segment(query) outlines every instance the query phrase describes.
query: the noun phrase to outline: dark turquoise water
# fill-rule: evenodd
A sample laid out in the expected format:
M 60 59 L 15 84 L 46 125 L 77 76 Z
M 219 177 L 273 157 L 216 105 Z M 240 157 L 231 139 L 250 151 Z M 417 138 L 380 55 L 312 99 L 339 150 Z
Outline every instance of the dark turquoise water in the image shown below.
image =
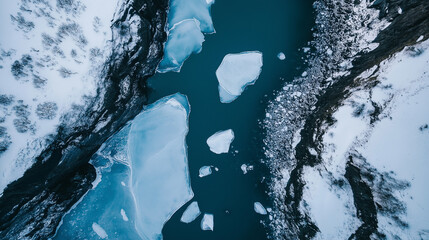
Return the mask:
M 266 239 L 267 229 L 259 222 L 269 218 L 255 213 L 253 209 L 253 202 L 259 201 L 269 208 L 270 203 L 266 190 L 266 181 L 269 177 L 267 171 L 259 161 L 263 158 L 262 145 L 262 131 L 257 121 L 263 119 L 267 101 L 273 97 L 273 91 L 281 88 L 285 81 L 289 81 L 302 72 L 303 65 L 302 54 L 298 49 L 307 45 L 311 38 L 311 28 L 314 22 L 312 1 L 272 0 L 263 1 L 251 0 L 243 0 L 225 1 L 219 0 L 212 6 L 212 13 L 216 34 L 207 35 L 200 54 L 191 56 L 185 63 L 180 73 L 157 74 L 149 82 L 153 90 L 149 102 L 153 102 L 165 96 L 179 92 L 188 96 L 191 105 L 190 130 L 187 138 L 189 163 L 192 185 L 195 196 L 193 200 L 198 201 L 201 211 L 214 214 L 214 231 L 201 231 L 200 226 L 202 215 L 190 224 L 182 224 L 179 220 L 184 210 L 190 202 L 177 212 L 165 226 L 163 232 L 164 239 L 195 240 L 212 239 L 220 240 L 229 239 Z M 255 50 L 262 51 L 264 64 L 261 74 L 255 85 L 249 86 L 239 98 L 230 104 L 223 104 L 219 102 L 218 85 L 215 73 L 225 54 Z M 206 143 L 207 138 L 217 131 L 232 128 L 236 135 L 230 153 L 218 155 L 211 153 Z M 205 165 L 214 165 L 220 170 L 204 178 L 197 177 L 199 168 Z M 244 176 L 240 168 L 243 163 L 254 165 L 255 169 Z M 286 61 L 279 61 L 276 56 L 282 50 L 286 55 Z M 238 149 L 238 154 L 233 153 Z

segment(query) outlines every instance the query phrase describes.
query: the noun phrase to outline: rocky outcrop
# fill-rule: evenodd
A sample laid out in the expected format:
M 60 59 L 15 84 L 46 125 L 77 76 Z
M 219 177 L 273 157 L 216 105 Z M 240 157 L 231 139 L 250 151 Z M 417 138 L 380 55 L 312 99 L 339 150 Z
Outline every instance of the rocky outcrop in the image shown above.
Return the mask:
M 163 55 L 163 45 L 166 39 L 165 27 L 167 15 L 168 0 L 125 0 L 117 13 L 112 25 L 113 47 L 112 55 L 106 64 L 104 70 L 105 76 L 98 90 L 97 98 L 90 100 L 83 111 L 78 109 L 63 118 L 63 122 L 52 142 L 37 158 L 35 164 L 25 173 L 23 177 L 8 185 L 0 199 L 0 239 L 46 239 L 53 236 L 62 216 L 91 188 L 96 175 L 93 166 L 88 163 L 91 157 L 107 139 L 140 112 L 147 99 L 148 90 L 146 84 L 146 80 L 155 73 L 156 68 Z

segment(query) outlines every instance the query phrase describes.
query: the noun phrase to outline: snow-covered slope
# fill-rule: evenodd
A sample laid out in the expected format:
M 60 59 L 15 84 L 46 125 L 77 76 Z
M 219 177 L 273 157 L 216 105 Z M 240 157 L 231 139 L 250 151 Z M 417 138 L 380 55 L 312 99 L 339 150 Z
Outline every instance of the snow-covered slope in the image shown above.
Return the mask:
M 420 169 L 411 175 L 403 172 L 418 168 L 427 169 L 428 165 L 418 157 L 427 155 L 424 136 L 420 135 L 426 128 L 424 109 L 425 89 L 427 82 L 427 60 L 424 53 L 426 43 L 414 46 L 417 41 L 427 39 L 429 34 L 429 2 L 387 1 L 316 1 L 314 5 L 317 11 L 315 39 L 311 44 L 312 52 L 308 58 L 309 68 L 292 83 L 285 85 L 268 107 L 264 124 L 266 131 L 265 145 L 266 161 L 273 175 L 270 185 L 270 194 L 274 205 L 269 224 L 274 239 L 316 238 L 323 239 L 362 239 L 386 237 L 390 239 L 398 236 L 403 239 L 424 238 L 428 228 L 420 223 L 428 221 L 424 216 L 427 208 L 422 203 L 425 199 L 424 189 L 417 189 L 425 178 L 418 177 Z M 413 158 L 413 163 L 409 162 L 408 170 L 398 161 L 387 164 L 400 156 Z M 394 151 L 389 149 L 400 144 Z M 403 99 L 394 102 L 394 98 Z M 404 120 L 411 116 L 413 120 Z M 407 105 L 400 105 L 401 100 Z
M 89 98 L 96 96 L 97 86 L 103 78 L 103 72 L 104 64 L 111 53 L 111 24 L 118 0 L 69 1 L 61 0 L 53 1 L 1 1 L 0 6 L 0 52 L 0 74 L 1 78 L 0 97 L 0 139 L 0 192 L 4 189 L 8 183 L 22 176 L 25 170 L 33 164 L 36 156 L 50 141 L 62 119 L 63 115 L 75 109 L 83 108 Z

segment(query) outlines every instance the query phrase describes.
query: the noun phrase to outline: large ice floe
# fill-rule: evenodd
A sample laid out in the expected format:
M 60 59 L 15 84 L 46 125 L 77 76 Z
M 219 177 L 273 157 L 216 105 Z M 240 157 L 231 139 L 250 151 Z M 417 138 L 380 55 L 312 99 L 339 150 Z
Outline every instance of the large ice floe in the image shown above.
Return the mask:
M 167 72 L 172 71 L 179 72 L 185 60 L 192 54 L 201 52 L 204 39 L 204 34 L 209 34 L 215 32 L 210 13 L 210 9 L 214 1 L 198 0 L 172 0 L 170 3 L 170 11 L 168 15 L 168 37 L 164 51 L 164 58 L 160 63 L 157 70 L 159 72 Z
M 206 141 L 211 151 L 217 154 L 226 153 L 228 153 L 230 146 L 230 145 L 234 139 L 234 133 L 231 129 L 226 130 L 217 132 L 211 136 Z
M 247 86 L 255 83 L 259 76 L 261 72 L 263 63 L 262 60 L 262 53 L 257 51 L 253 51 L 249 52 L 244 52 L 236 54 L 227 54 L 223 59 L 220 65 L 216 71 L 216 76 L 218 80 L 219 84 L 219 89 L 220 101 L 223 103 L 229 103 L 233 101 L 240 96 Z
M 96 167 L 98 179 L 94 183 L 94 188 L 88 192 L 74 208 L 64 217 L 54 239 L 96 239 L 102 236 L 107 236 L 111 239 L 162 239 L 161 233 L 163 226 L 175 212 L 193 197 L 193 192 L 191 188 L 187 160 L 187 148 L 185 140 L 188 130 L 188 119 L 190 108 L 186 97 L 180 93 L 164 98 L 151 105 L 141 113 L 128 125 L 106 142 L 103 146 L 92 158 L 91 163 Z

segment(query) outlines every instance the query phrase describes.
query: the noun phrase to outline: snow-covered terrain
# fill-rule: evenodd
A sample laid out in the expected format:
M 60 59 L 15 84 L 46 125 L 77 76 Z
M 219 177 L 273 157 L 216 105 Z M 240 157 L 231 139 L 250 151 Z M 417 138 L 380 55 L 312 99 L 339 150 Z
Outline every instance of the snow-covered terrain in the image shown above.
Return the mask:
M 33 164 L 35 156 L 50 143 L 52 135 L 56 133 L 56 128 L 63 120 L 64 114 L 75 110 L 79 111 L 89 99 L 95 96 L 98 85 L 103 76 L 103 65 L 111 53 L 111 46 L 110 41 L 112 37 L 110 26 L 118 0 L 70 1 L 23 1 L 1 1 L 0 6 L 0 52 L 0 74 L 2 81 L 0 91 L 0 191 L 2 192 L 8 183 L 22 176 L 25 170 Z
M 240 96 L 247 86 L 255 83 L 259 76 L 261 72 L 263 63 L 262 60 L 262 53 L 257 51 L 251 52 L 245 52 L 234 54 L 227 54 L 223 59 L 220 65 L 216 71 L 216 76 L 218 80 L 219 84 L 218 90 L 219 88 L 220 101 L 223 103 L 229 103 L 233 101 Z
M 425 56 L 425 44 L 413 46 L 419 38 L 418 31 L 426 31 L 420 20 L 413 22 L 409 20 L 424 18 L 424 14 L 420 16 L 408 12 L 427 8 L 420 6 L 413 9 L 406 1 L 394 3 L 403 6 L 401 13 L 389 11 L 398 5 L 384 5 L 383 1 L 377 4 L 366 1 L 353 2 L 341 1 L 316 1 L 314 5 L 317 11 L 315 39 L 303 52 L 308 54 L 308 68 L 292 83 L 285 85 L 282 90 L 276 93 L 267 110 L 264 125 L 266 132 L 265 145 L 266 163 L 270 168 L 273 176 L 270 185 L 270 195 L 273 201 L 273 211 L 269 213 L 273 239 L 292 239 L 304 236 L 308 238 L 315 237 L 321 239 L 373 238 L 426 239 L 427 227 L 422 225 L 427 210 L 424 190 L 418 187 L 421 181 L 426 181 L 419 173 L 429 170 L 420 156 L 427 156 L 427 141 L 422 134 L 426 129 L 427 115 L 423 109 L 424 95 L 427 77 L 427 60 Z M 397 36 L 392 33 L 415 27 L 415 32 L 408 31 L 407 35 Z M 392 57 L 393 53 L 402 50 L 407 45 L 406 49 Z M 415 215 L 417 211 L 422 215 Z
M 428 237 L 429 224 L 426 220 L 429 213 L 429 196 L 426 192 L 426 184 L 429 180 L 428 174 L 429 168 L 429 135 L 427 129 L 429 118 L 427 103 L 429 96 L 429 41 L 409 47 L 379 65 L 379 69 L 373 69 L 361 75 L 359 81 L 363 82 L 343 103 L 333 115 L 335 119 L 335 123 L 324 130 L 322 155 L 323 165 L 321 173 L 327 175 L 316 181 L 311 181 L 311 175 L 304 175 L 311 193 L 317 196 L 329 196 L 330 192 L 338 192 L 334 201 L 340 201 L 332 206 L 335 208 L 339 205 L 351 205 L 352 190 L 347 185 L 343 186 L 334 183 L 347 181 L 344 176 L 348 164 L 359 167 L 364 174 L 363 180 L 369 185 L 372 190 L 377 207 L 378 228 L 380 233 L 385 235 L 390 239 L 424 239 Z M 326 221 L 333 216 L 323 215 L 315 222 L 330 228 L 328 236 L 333 236 L 338 233 L 332 221 Z M 317 206 L 317 202 L 310 203 L 306 201 L 309 212 L 319 215 L 323 208 Z M 355 211 L 348 210 L 338 212 L 347 219 L 356 218 Z M 344 224 L 352 231 L 356 230 L 359 225 L 353 224 Z M 320 182 L 327 181 L 330 187 L 319 188 Z M 323 236 L 323 227 L 320 232 Z
M 104 234 L 115 239 L 162 239 L 161 231 L 165 223 L 176 211 L 193 197 L 187 163 L 187 150 L 185 139 L 188 129 L 188 116 L 190 109 L 186 97 L 180 93 L 164 98 L 149 106 L 128 125 L 108 141 L 93 158 L 92 163 L 97 169 L 98 179 L 93 183 L 95 187 L 85 195 L 63 219 L 62 224 L 57 230 L 56 239 L 85 238 L 93 239 L 96 234 L 100 236 L 100 229 L 104 229 Z M 184 221 L 192 221 L 195 217 L 198 206 L 192 203 L 184 216 Z

